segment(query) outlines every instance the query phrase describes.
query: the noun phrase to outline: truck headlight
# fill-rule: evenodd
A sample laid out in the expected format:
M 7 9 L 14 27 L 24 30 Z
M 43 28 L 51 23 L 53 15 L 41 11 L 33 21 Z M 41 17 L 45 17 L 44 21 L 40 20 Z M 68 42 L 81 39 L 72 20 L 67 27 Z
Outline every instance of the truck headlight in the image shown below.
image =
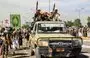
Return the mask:
M 74 41 L 74 46 L 77 46 L 82 44 L 77 40 Z
M 38 43 L 39 46 L 48 46 L 48 41 L 46 41 L 40 40 Z

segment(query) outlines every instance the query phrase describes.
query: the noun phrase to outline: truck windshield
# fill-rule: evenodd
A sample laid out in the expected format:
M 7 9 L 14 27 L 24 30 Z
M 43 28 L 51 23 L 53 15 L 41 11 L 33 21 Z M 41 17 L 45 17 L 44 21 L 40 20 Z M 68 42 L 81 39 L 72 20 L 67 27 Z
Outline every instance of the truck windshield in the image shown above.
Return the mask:
M 38 26 L 38 32 L 41 33 L 58 33 L 62 32 L 64 28 L 64 24 L 54 23 L 39 23 Z

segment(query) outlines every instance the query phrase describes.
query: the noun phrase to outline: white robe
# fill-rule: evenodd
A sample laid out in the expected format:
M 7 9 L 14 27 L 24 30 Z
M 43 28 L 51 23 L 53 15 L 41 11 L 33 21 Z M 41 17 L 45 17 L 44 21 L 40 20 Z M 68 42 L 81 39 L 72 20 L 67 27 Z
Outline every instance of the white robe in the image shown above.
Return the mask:
M 82 37 L 84 35 L 80 32 L 78 32 L 78 36 Z

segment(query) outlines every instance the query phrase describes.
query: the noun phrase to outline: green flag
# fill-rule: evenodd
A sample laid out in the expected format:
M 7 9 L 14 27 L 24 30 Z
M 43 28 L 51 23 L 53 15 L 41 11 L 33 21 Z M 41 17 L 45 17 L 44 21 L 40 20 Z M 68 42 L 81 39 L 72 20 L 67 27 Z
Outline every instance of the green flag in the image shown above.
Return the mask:
M 21 26 L 21 19 L 19 14 L 11 14 L 10 17 L 10 23 L 12 27 L 16 28 L 20 28 Z

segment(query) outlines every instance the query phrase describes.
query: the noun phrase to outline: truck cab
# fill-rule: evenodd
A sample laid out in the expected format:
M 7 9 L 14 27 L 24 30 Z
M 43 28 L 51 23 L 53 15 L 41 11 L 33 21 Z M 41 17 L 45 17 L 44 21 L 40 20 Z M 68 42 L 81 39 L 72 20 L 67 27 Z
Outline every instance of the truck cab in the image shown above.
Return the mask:
M 37 35 L 37 33 L 46 32 L 55 32 L 59 33 L 62 32 L 66 32 L 66 27 L 64 23 L 65 22 L 59 22 L 47 21 L 40 21 L 35 23 L 33 28 L 32 33 L 36 33 Z

